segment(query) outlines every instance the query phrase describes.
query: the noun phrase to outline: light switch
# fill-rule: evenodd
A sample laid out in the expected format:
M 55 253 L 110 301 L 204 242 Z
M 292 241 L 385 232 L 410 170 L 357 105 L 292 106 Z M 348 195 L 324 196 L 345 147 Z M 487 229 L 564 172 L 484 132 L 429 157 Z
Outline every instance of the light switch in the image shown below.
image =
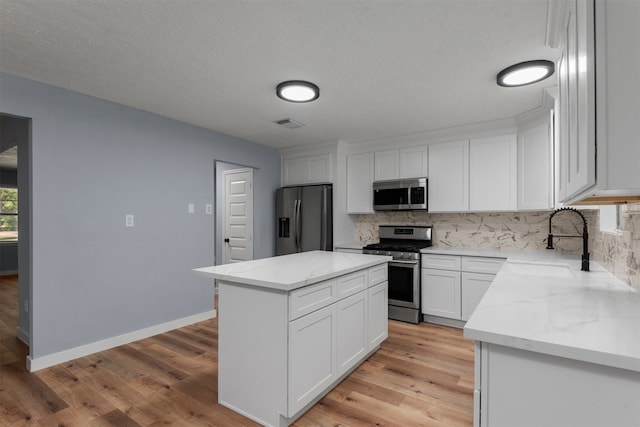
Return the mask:
M 212 214 L 212 204 L 205 204 L 205 214 L 210 215 Z
M 134 215 L 130 214 L 126 214 L 128 215 L 125 215 L 125 227 L 134 227 Z
M 193 203 L 189 203 L 188 206 L 188 213 L 192 214 L 195 213 L 195 205 Z

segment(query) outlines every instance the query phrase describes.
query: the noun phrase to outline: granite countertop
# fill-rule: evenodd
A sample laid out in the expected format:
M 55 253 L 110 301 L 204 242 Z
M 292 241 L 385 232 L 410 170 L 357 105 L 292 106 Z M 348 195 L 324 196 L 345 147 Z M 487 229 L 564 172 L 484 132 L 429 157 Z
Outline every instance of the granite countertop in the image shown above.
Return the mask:
M 228 282 L 239 283 L 253 286 L 285 291 L 289 291 L 338 276 L 387 262 L 391 257 L 324 251 L 312 251 L 242 262 L 193 269 L 194 273 L 207 277 Z
M 453 255 L 499 257 L 507 259 L 464 328 L 465 337 L 475 340 L 640 372 L 640 293 L 614 277 L 594 261 L 590 263 L 591 272 L 580 271 L 580 255 L 560 254 L 554 251 L 529 251 L 431 247 L 421 252 Z

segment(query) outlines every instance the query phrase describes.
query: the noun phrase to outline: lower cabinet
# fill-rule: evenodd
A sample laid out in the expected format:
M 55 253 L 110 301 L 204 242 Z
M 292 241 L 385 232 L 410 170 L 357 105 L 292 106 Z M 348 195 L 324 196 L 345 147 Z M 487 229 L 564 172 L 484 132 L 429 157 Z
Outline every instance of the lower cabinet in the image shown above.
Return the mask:
M 422 300 L 422 312 L 426 314 L 459 320 L 461 317 L 461 277 L 459 271 L 452 271 L 432 269 L 422 269 L 422 281 L 423 285 Z
M 467 321 L 486 292 L 503 262 L 504 258 L 465 256 L 436 254 L 423 254 L 421 277 L 422 293 L 421 302 L 423 315 L 429 316 L 426 320 L 438 323 L 438 319 L 450 320 L 459 321 Z M 461 322 L 456 322 L 451 325 L 460 326 Z
M 336 374 L 336 361 L 335 348 L 337 315 L 335 306 L 331 305 L 289 323 L 289 365 L 288 386 L 289 390 L 288 401 L 289 415 L 294 414 L 310 402 L 333 381 Z
M 279 291 L 218 280 L 219 289 L 218 400 L 220 404 L 246 416 L 265 426 L 289 425 L 311 405 L 318 400 L 377 348 L 388 337 L 387 294 L 388 282 L 386 262 L 290 291 Z

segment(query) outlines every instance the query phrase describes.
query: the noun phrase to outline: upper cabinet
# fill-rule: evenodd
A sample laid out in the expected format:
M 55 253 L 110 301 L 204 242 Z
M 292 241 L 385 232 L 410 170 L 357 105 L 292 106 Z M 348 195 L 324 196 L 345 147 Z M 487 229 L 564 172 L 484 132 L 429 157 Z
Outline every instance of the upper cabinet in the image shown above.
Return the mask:
M 640 73 L 640 25 L 640 1 L 567 0 L 550 2 L 548 45 L 561 48 L 561 56 L 558 62 L 559 92 L 558 132 L 559 142 L 557 179 L 561 202 L 570 203 L 600 204 L 625 201 L 640 201 L 640 136 L 638 121 L 640 114 L 640 95 L 636 78 Z
M 394 150 L 376 151 L 374 154 L 375 164 L 374 181 L 397 179 L 399 178 L 399 150 Z
M 428 177 L 428 148 L 425 144 L 421 146 L 418 146 L 399 149 L 399 163 L 400 165 L 399 178 L 417 178 Z
M 318 155 L 289 158 L 282 158 L 282 186 L 295 185 L 300 185 L 322 183 L 328 183 L 333 182 L 332 173 L 332 168 L 331 155 L 328 153 Z
M 428 193 L 428 209 L 432 212 L 451 212 L 468 211 L 469 207 L 469 141 L 461 141 L 433 144 L 429 146 L 428 167 L 429 172 Z
M 347 169 L 346 191 L 347 201 L 347 213 L 352 214 L 373 213 L 372 197 L 373 193 L 372 184 L 374 180 L 374 153 L 366 153 L 362 154 L 355 154 L 347 155 L 347 159 L 346 163 Z
M 407 178 L 420 178 L 428 176 L 428 152 L 427 145 L 411 147 L 390 150 L 378 151 L 374 152 L 375 162 L 375 170 L 374 177 L 376 181 Z
M 499 136 L 471 139 L 469 147 L 469 211 L 515 211 L 517 207 L 517 142 L 515 133 Z
M 517 150 L 518 162 L 518 198 L 517 207 L 519 211 L 534 210 L 545 210 L 554 208 L 553 187 L 553 142 L 552 135 L 548 120 L 542 122 L 523 129 L 519 129 Z

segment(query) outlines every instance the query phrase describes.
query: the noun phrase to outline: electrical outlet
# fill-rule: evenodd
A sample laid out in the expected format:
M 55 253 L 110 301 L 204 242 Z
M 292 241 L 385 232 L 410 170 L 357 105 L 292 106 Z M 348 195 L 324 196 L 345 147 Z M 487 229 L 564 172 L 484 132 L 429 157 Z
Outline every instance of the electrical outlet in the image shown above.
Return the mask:
M 205 204 L 205 214 L 210 215 L 212 214 L 212 204 Z
M 125 215 L 125 227 L 134 227 L 134 215 L 130 214 L 126 214 L 128 215 Z
M 193 203 L 189 203 L 188 206 L 188 213 L 192 214 L 195 213 L 195 205 Z

